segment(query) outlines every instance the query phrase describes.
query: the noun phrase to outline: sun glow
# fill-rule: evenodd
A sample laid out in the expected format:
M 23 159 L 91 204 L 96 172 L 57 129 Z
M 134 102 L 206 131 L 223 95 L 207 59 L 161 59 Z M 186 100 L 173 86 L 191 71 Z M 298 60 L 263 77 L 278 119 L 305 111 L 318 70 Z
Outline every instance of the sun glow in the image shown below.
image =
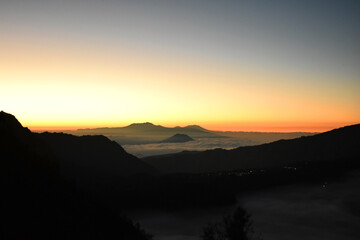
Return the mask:
M 360 99 L 358 92 L 360 88 L 358 81 L 350 80 L 351 85 L 341 85 L 339 79 L 345 80 L 346 76 L 330 76 L 326 73 L 319 75 L 271 70 L 198 58 L 192 58 L 179 54 L 169 54 L 137 48 L 131 49 L 119 46 L 110 48 L 92 44 L 83 44 L 76 41 L 64 42 L 49 38 L 44 42 L 39 38 L 14 37 L 0 39 L 0 81 L 1 91 L 0 100 L 2 110 L 10 112 L 22 119 L 23 124 L 35 130 L 54 129 L 71 129 L 85 127 L 103 127 L 122 126 L 135 122 L 151 122 L 168 126 L 196 124 L 216 130 L 271 131 L 322 131 L 352 123 L 356 123 L 360 117 L 359 105 Z

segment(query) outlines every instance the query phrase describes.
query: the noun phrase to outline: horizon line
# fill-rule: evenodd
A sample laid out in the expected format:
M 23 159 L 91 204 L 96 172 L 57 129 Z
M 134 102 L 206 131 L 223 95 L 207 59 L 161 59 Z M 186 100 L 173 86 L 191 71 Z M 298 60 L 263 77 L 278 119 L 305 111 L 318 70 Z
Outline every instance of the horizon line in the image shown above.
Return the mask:
M 327 125 L 328 126 L 285 126 L 245 126 L 241 128 L 228 126 L 226 124 L 221 127 L 215 128 L 208 127 L 198 124 L 191 124 L 182 126 L 180 125 L 168 125 L 154 124 L 150 122 L 141 122 L 137 123 L 134 123 L 121 126 L 91 126 L 87 127 L 81 126 L 25 126 L 32 131 L 37 132 L 47 132 L 45 131 L 54 132 L 62 132 L 82 130 L 86 130 L 108 128 L 122 128 L 130 126 L 136 124 L 151 124 L 155 126 L 160 126 L 166 128 L 171 128 L 180 127 L 182 128 L 192 126 L 197 126 L 209 131 L 220 132 L 250 132 L 273 133 L 319 133 L 324 132 L 343 127 L 356 124 L 358 123 L 341 124 L 335 124 L 331 126 Z

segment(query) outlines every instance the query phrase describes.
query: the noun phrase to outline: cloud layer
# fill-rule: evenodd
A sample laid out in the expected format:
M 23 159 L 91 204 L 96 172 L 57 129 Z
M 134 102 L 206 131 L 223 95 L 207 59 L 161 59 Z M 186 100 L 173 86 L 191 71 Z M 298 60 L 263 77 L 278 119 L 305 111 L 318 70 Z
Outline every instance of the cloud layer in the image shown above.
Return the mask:
M 129 145 L 123 145 L 124 149 L 128 152 L 138 157 L 144 157 L 154 155 L 159 155 L 163 154 L 174 153 L 184 151 L 201 151 L 218 148 L 229 149 L 235 148 L 241 146 L 255 145 L 258 142 L 247 140 L 231 138 L 198 138 L 194 140 L 196 141 L 192 141 L 184 143 L 155 143 L 151 144 Z

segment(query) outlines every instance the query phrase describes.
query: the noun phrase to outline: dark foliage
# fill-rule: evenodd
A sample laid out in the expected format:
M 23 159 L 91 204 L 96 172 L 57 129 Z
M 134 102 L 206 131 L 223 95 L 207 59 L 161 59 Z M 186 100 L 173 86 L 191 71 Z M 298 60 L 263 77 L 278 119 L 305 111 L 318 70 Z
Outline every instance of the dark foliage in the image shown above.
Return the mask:
M 254 233 L 250 216 L 242 207 L 238 207 L 232 215 L 224 217 L 221 222 L 210 223 L 203 229 L 203 233 L 200 239 L 207 240 L 247 240 L 254 239 Z

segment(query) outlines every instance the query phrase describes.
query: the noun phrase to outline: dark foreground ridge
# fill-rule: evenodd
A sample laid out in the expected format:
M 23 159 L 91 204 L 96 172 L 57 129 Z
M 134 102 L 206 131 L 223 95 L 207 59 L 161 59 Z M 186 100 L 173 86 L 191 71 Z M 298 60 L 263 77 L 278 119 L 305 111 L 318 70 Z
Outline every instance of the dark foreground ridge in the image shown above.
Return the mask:
M 2 239 L 150 239 L 137 225 L 118 213 L 133 209 L 140 210 L 146 208 L 152 210 L 157 208 L 166 209 L 202 208 L 235 204 L 239 196 L 250 190 L 263 189 L 290 183 L 321 183 L 335 180 L 351 171 L 360 169 L 359 159 L 359 125 L 350 126 L 314 136 L 282 141 L 251 147 L 242 147 L 228 151 L 220 149 L 202 152 L 188 152 L 145 159 L 147 163 L 129 154 L 118 144 L 102 136 L 84 136 L 80 137 L 59 133 L 48 133 L 36 134 L 21 126 L 14 116 L 0 112 L 0 144 L 1 176 L 5 183 L 2 195 L 1 217 L 5 224 L 0 232 Z M 155 159 L 159 159 L 159 169 L 163 172 L 174 172 L 170 174 L 161 174 L 149 165 Z M 354 209 L 358 209 L 358 204 L 354 204 Z
M 0 239 L 135 239 L 150 239 L 138 226 L 133 224 L 128 218 L 120 216 L 103 205 L 91 200 L 90 196 L 64 181 L 60 173 L 61 163 L 51 147 L 44 140 L 44 136 L 40 136 L 22 127 L 15 117 L 4 112 L 0 112 L 0 155 L 1 165 L 0 172 L 4 185 L 2 191 L 1 219 L 3 224 L 0 233 Z
M 47 143 L 59 160 L 61 174 L 67 181 L 76 182 L 77 186 L 83 188 L 94 188 L 96 185 L 100 189 L 107 186 L 110 183 L 120 177 L 125 177 L 138 174 L 155 174 L 156 170 L 151 166 L 143 162 L 136 157 L 128 153 L 117 143 L 101 135 L 87 136 L 74 136 L 69 134 L 57 133 L 46 133 L 37 134 L 40 139 Z
M 231 150 L 218 149 L 199 152 L 184 152 L 180 153 L 147 157 L 142 160 L 152 165 L 164 173 L 198 173 L 224 171 L 246 169 L 260 169 L 276 167 L 308 162 L 321 161 L 328 161 L 344 159 L 360 159 L 360 124 L 348 126 L 312 136 L 303 137 L 290 140 L 282 140 L 267 144 L 245 147 L 241 147 Z

